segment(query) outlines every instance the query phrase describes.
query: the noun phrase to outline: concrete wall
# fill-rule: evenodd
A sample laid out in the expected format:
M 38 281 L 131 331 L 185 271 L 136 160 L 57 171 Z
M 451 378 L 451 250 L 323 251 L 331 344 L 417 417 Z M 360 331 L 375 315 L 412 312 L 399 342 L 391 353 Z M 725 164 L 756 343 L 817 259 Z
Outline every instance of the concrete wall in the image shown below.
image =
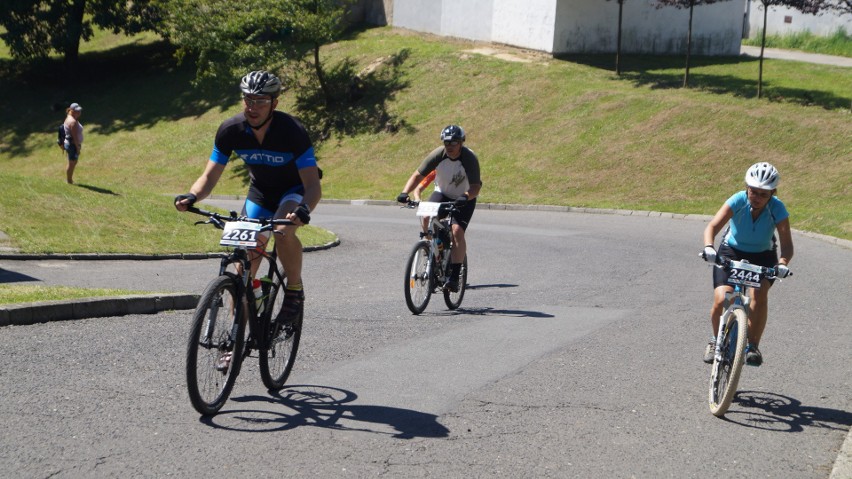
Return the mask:
M 441 29 L 443 9 L 443 0 L 394 0 L 393 5 L 393 25 L 400 27 L 422 32 L 437 34 L 442 34 Z
M 488 41 L 553 53 L 611 53 L 616 51 L 618 10 L 617 1 L 593 0 L 393 0 L 393 25 L 418 31 L 476 40 Z M 689 11 L 669 7 L 658 10 L 652 0 L 625 0 L 622 28 L 622 49 L 623 53 L 680 54 L 685 53 Z M 698 55 L 738 55 L 742 33 L 745 7 L 744 0 L 731 0 L 694 8 L 692 53 Z
M 558 0 L 494 0 L 494 8 L 492 34 L 491 41 L 540 51 L 553 52 L 554 42 L 554 34 L 556 21 L 555 16 Z
M 622 23 L 622 53 L 670 54 L 681 54 L 686 52 L 687 36 L 689 25 L 689 10 L 670 7 L 656 9 L 656 3 L 649 0 L 625 0 Z M 610 53 L 615 51 L 617 46 L 618 6 L 617 1 L 585 0 L 561 0 L 557 14 L 554 53 Z M 698 55 L 739 55 L 744 6 L 741 0 L 731 0 L 695 7 L 693 14 L 692 41 L 692 53 Z
M 491 41 L 492 27 L 492 14 L 494 10 L 494 0 L 442 0 L 441 31 L 442 35 L 481 41 Z M 440 0 L 436 0 L 432 3 L 437 5 Z
M 831 36 L 840 28 L 844 29 L 847 34 L 852 34 L 852 14 L 845 14 L 841 15 L 833 12 L 825 12 L 819 15 L 804 14 L 794 9 L 778 6 L 771 6 L 768 10 L 766 30 L 768 35 L 786 35 L 806 31 L 818 36 Z M 743 38 L 756 38 L 763 26 L 764 7 L 760 1 L 752 1 L 747 3 L 747 10 L 746 15 L 748 19 Z

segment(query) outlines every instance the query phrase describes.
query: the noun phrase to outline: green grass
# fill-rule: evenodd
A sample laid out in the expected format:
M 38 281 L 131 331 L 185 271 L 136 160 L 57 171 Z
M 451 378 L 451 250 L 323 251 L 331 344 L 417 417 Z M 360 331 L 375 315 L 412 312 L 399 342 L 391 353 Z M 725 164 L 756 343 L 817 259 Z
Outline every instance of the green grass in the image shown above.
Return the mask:
M 825 37 L 814 35 L 808 31 L 785 35 L 767 35 L 765 47 L 796 50 L 800 50 L 805 52 L 848 57 L 852 57 L 852 36 L 841 28 L 832 35 Z M 761 46 L 762 31 L 758 31 L 756 37 L 742 40 L 744 45 Z
M 683 72 L 682 57 L 625 57 L 622 77 L 613 75 L 613 55 L 559 58 L 512 50 L 533 60 L 517 64 L 465 51 L 479 45 L 379 27 L 354 34 L 350 38 L 322 50 L 327 62 L 351 56 L 361 68 L 379 57 L 409 52 L 381 101 L 371 96 L 341 108 L 346 134 L 334 133 L 318 145 L 325 199 L 392 199 L 427 152 L 437 145 L 437 134 L 444 125 L 458 122 L 468 131 L 468 144 L 480 156 L 484 184 L 482 202 L 562 205 L 711 214 L 741 185 L 744 172 L 755 161 L 771 161 L 782 173 L 780 196 L 792 211 L 792 227 L 852 239 L 849 179 L 852 175 L 852 76 L 847 68 L 766 59 L 764 71 L 764 99 L 756 99 L 757 59 L 693 57 L 690 89 L 680 88 Z M 217 235 L 213 228 L 192 226 L 193 215 L 175 213 L 170 197 L 187 189 L 204 168 L 218 123 L 239 110 L 238 90 L 232 85 L 215 92 L 192 87 L 193 66 L 175 64 L 168 44 L 133 40 L 128 43 L 83 54 L 83 75 L 75 85 L 58 80 L 58 63 L 21 78 L 5 79 L 0 94 L 0 183 L 0 217 L 13 245 L 27 252 L 187 252 L 215 250 Z M 64 115 L 50 108 L 72 101 L 84 105 L 85 144 L 73 187 L 64 183 L 64 159 L 55 144 L 54 128 Z M 243 180 L 230 165 L 214 194 L 245 194 Z M 360 125 L 363 119 L 388 114 L 401 126 L 395 133 Z M 292 94 L 286 94 L 278 108 L 292 111 Z
M 150 290 L 145 292 L 115 289 L 87 289 L 58 286 L 41 286 L 0 284 L 0 304 L 12 304 L 38 302 L 44 301 L 88 298 L 143 294 L 149 295 L 154 294 Z

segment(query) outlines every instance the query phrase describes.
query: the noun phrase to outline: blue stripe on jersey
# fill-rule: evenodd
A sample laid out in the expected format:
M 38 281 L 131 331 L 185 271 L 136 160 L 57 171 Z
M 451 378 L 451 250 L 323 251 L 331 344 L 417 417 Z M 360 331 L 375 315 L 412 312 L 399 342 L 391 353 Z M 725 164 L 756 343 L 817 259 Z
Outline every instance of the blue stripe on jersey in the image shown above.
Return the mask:
M 250 165 L 283 166 L 293 160 L 293 154 L 288 152 L 275 152 L 259 149 L 252 149 L 250 150 L 235 150 L 235 153 L 246 163 Z
M 214 145 L 210 158 L 210 160 L 217 164 L 226 165 L 230 157 L 225 155 Z
M 296 164 L 298 169 L 302 169 L 308 167 L 317 166 L 317 161 L 315 157 L 314 148 L 311 146 L 300 156 L 296 160 Z
M 287 152 L 273 152 L 266 150 L 236 150 L 237 155 L 248 164 L 253 165 L 282 166 L 293 160 L 294 154 Z M 296 165 L 298 169 L 317 165 L 313 147 L 311 147 L 296 159 Z M 214 146 L 210 159 L 213 162 L 224 165 L 228 163 L 229 158 L 222 153 Z

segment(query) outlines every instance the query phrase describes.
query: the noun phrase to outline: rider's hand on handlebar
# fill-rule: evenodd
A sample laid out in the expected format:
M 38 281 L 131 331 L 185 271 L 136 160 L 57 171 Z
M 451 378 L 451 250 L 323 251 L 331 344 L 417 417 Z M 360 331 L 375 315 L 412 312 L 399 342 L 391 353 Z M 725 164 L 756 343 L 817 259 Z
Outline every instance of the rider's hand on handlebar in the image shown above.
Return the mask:
M 191 193 L 186 193 L 188 194 L 177 195 L 174 200 L 175 206 L 177 210 L 182 211 L 186 211 L 188 207 L 192 206 L 197 200 L 197 196 Z
M 706 245 L 701 255 L 704 260 L 711 263 L 715 263 L 716 259 L 716 250 L 710 245 Z
M 404 192 L 401 192 L 397 197 L 397 202 L 406 204 L 410 202 L 409 194 Z
M 298 225 L 302 224 L 306 225 L 310 223 L 310 211 L 308 206 L 303 203 L 298 206 L 293 212 L 287 215 L 286 219 L 291 221 Z
M 778 278 L 785 278 L 790 274 L 790 270 L 789 269 L 786 265 L 782 264 L 779 264 L 775 266 L 775 273 L 776 271 L 775 277 Z

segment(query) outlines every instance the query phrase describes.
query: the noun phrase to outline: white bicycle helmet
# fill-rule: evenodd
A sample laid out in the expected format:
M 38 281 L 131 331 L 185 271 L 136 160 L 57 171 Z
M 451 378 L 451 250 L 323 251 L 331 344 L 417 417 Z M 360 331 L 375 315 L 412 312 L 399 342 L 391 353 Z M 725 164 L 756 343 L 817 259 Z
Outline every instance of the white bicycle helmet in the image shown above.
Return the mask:
M 773 190 L 777 188 L 780 179 L 780 175 L 776 168 L 767 162 L 762 162 L 752 165 L 747 171 L 745 177 L 745 182 L 749 187 L 768 190 Z
M 254 71 L 245 75 L 242 79 L 240 85 L 240 89 L 244 95 L 270 95 L 274 98 L 278 96 L 282 87 L 280 80 L 274 75 L 266 71 Z

